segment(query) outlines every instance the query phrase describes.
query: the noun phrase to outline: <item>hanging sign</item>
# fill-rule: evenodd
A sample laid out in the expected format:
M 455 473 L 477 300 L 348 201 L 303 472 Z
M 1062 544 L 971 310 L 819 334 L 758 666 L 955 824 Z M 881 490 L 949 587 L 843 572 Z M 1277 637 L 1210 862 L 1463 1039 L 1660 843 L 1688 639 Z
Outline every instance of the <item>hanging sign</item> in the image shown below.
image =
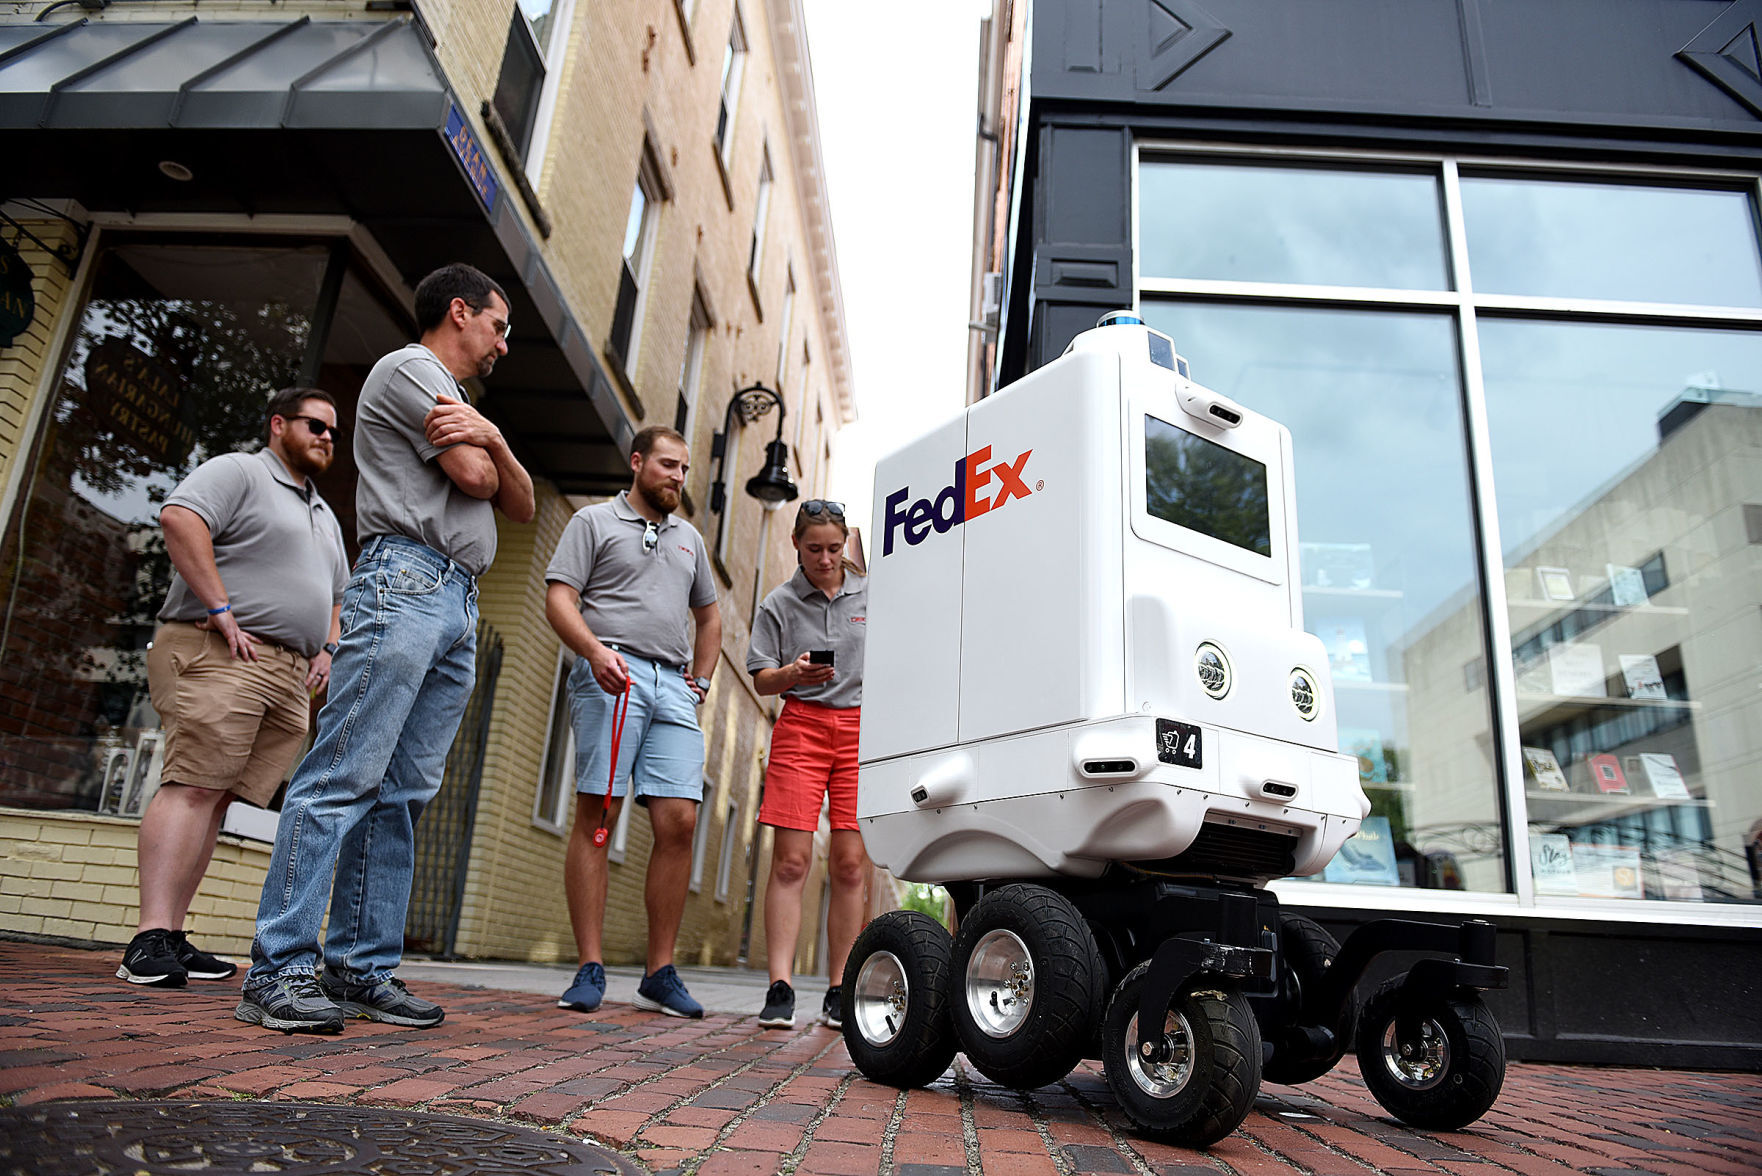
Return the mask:
M 30 324 L 34 317 L 33 273 L 16 248 L 0 242 L 0 347 L 9 346 Z
M 474 190 L 487 210 L 494 211 L 498 187 L 492 168 L 473 131 L 457 106 L 453 105 L 449 109 L 445 132 L 447 142 L 461 163 Z
M 87 355 L 84 370 L 88 405 L 105 429 L 153 463 L 176 466 L 185 459 L 197 441 L 197 433 L 185 419 L 181 382 L 151 356 L 121 337 L 111 337 L 96 345 Z

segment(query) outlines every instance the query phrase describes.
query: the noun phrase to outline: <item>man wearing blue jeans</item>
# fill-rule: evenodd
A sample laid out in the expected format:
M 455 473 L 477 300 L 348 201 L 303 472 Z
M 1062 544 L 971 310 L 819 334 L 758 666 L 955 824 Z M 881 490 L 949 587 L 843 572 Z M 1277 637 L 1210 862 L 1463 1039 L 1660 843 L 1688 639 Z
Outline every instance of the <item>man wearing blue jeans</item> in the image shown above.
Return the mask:
M 487 376 L 506 349 L 509 309 L 502 287 L 469 265 L 453 264 L 433 272 L 418 285 L 414 302 L 422 339 L 380 359 L 362 387 L 356 424 L 357 520 L 362 550 L 342 599 L 342 637 L 314 743 L 289 783 L 260 906 L 249 971 L 235 1019 L 284 1031 L 339 1033 L 347 1016 L 421 1028 L 441 1023 L 443 1010 L 408 993 L 393 973 L 400 962 L 413 871 L 415 822 L 440 785 L 446 758 L 474 685 L 478 577 L 490 566 L 496 550 L 495 508 L 522 524 L 535 514 L 532 482 L 495 426 L 473 408 L 460 381 Z M 318 936 L 328 902 L 329 922 L 320 962 Z
M 647 965 L 634 1002 L 637 1008 L 696 1019 L 704 1012 L 680 979 L 672 961 L 688 888 L 692 843 L 703 787 L 704 743 L 695 710 L 705 701 L 719 653 L 721 626 L 714 579 L 701 534 L 675 515 L 689 464 L 685 439 L 669 427 L 652 426 L 639 432 L 631 445 L 632 486 L 616 498 L 582 508 L 570 519 L 547 571 L 547 619 L 578 659 L 568 680 L 576 741 L 577 808 L 565 863 L 565 886 L 580 968 L 558 1006 L 588 1013 L 598 1008 L 606 990 L 601 940 L 607 889 L 607 842 L 594 834 L 615 824 L 620 803 L 628 791 L 648 810 L 654 838 L 646 875 Z M 628 697 L 614 779 L 610 737 L 615 706 Z

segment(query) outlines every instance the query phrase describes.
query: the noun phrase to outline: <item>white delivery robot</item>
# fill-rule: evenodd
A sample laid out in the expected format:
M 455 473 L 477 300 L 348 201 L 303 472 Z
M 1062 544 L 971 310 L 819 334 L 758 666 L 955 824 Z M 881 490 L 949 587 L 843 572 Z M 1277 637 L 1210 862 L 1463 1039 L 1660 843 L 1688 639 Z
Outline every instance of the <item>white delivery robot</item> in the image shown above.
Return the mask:
M 1063 356 L 878 463 L 875 479 L 858 818 L 870 857 L 902 879 L 947 884 L 960 912 L 957 938 L 925 915 L 897 910 L 869 924 L 853 948 L 843 978 L 844 1038 L 867 1078 L 906 1087 L 940 1076 L 959 1048 L 987 1078 L 1024 1090 L 1056 1080 L 1096 1055 L 1124 1109 L 1144 1134 L 1196 1147 L 1224 1138 L 1245 1118 L 1262 1080 L 1305 1082 L 1332 1069 L 1354 1037 L 1368 1086 L 1391 1112 L 1415 1125 L 1454 1130 L 1486 1112 L 1503 1081 L 1503 1041 L 1477 990 L 1504 985 L 1489 925 L 1372 921 L 1340 944 L 1312 920 L 1281 912 L 1267 880 L 1320 872 L 1369 811 L 1354 757 L 1339 753 L 1325 649 L 1302 628 L 1292 447 L 1287 429 L 1194 382 L 1170 339 L 1121 311 L 1076 338 Z M 1360 1014 L 1353 987 L 1380 951 L 1439 952 L 1381 988 Z

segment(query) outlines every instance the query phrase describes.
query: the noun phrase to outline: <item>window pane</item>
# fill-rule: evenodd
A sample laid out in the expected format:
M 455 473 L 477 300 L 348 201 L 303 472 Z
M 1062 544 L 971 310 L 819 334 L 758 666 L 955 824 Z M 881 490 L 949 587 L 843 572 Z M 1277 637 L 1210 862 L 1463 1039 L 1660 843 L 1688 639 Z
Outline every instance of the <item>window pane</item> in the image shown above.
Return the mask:
M 513 16 L 493 99 L 493 105 L 507 129 L 517 151 L 524 157 L 531 140 L 544 76 L 544 66 L 522 14 L 517 10 Z
M 1762 333 L 1482 319 L 1480 327 L 1537 888 L 1541 894 L 1721 901 L 1756 901 L 1762 812 L 1762 702 L 1754 668 L 1762 662 L 1758 544 L 1762 544 Z
M 1376 817 L 1330 868 L 1326 878 L 1499 892 L 1507 887 L 1488 693 L 1485 685 L 1482 593 L 1476 564 L 1454 326 L 1447 316 L 1145 302 L 1145 320 L 1172 336 L 1198 381 L 1290 427 L 1294 445 L 1305 622 L 1329 650 L 1342 748 L 1359 755 L 1361 778 Z M 1355 868 L 1387 859 L 1372 844 L 1385 830 L 1394 858 L 1386 870 Z
M 171 565 L 156 515 L 169 492 L 202 461 L 227 451 L 258 448 L 270 392 L 297 382 L 329 248 L 120 244 L 103 252 L 25 483 L 0 545 L 0 565 L 7 569 L 4 646 L 0 653 L 0 804 L 136 813 L 157 784 L 163 749 L 158 718 L 148 698 L 145 658 L 170 581 Z
M 1743 192 L 1619 184 L 1464 177 L 1460 185 L 1473 288 L 1484 293 L 1762 307 L 1762 259 L 1751 198 Z
M 1339 285 L 1407 289 L 1444 289 L 1449 284 L 1438 185 L 1434 175 L 1424 174 L 1144 160 L 1140 168 L 1140 269 L 1143 277 Z
M 518 7 L 525 16 L 532 30 L 533 39 L 541 50 L 548 53 L 555 9 L 554 0 L 518 0 Z

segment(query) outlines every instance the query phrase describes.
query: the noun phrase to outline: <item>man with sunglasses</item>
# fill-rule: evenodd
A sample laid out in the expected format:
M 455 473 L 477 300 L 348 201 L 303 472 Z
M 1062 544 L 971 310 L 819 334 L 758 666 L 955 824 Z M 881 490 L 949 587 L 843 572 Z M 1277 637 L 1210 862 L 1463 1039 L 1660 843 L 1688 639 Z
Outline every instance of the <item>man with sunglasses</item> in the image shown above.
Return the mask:
M 633 1003 L 640 1009 L 691 1018 L 703 1017 L 703 1008 L 687 991 L 672 962 L 689 882 L 691 849 L 702 793 L 704 741 L 695 710 L 706 700 L 720 648 L 721 626 L 716 589 L 704 541 L 695 528 L 675 515 L 689 466 L 686 440 L 671 428 L 651 425 L 632 441 L 632 486 L 612 500 L 584 507 L 570 519 L 547 571 L 547 618 L 577 659 L 568 681 L 576 742 L 577 806 L 565 864 L 566 893 L 578 952 L 579 972 L 557 1004 L 583 1013 L 597 1010 L 605 992 L 602 935 L 607 886 L 607 836 L 627 792 L 647 808 L 654 835 L 644 891 L 648 923 L 646 969 Z M 611 743 L 615 711 L 625 703 L 614 778 Z
M 162 782 L 144 812 L 138 833 L 139 927 L 115 975 L 136 985 L 181 988 L 189 979 L 220 980 L 236 974 L 237 966 L 196 949 L 185 936 L 184 919 L 209 864 L 225 812 L 235 798 L 265 807 L 297 755 L 308 728 L 309 700 L 328 685 L 348 564 L 337 518 L 312 484 L 334 459 L 336 408 L 331 395 L 315 388 L 290 388 L 276 394 L 267 408 L 267 446 L 255 454 L 227 453 L 200 464 L 167 498 L 158 517 L 174 572 L 147 659 L 150 697 L 165 730 Z
M 339 1033 L 347 1016 L 420 1029 L 441 1023 L 444 1010 L 409 993 L 394 974 L 401 958 L 414 862 L 415 821 L 440 787 L 446 759 L 474 685 L 478 581 L 496 555 L 496 509 L 518 524 L 534 517 L 533 483 L 497 428 L 473 406 L 463 381 L 487 376 L 507 349 L 510 309 L 502 287 L 470 265 L 452 264 L 427 275 L 414 291 L 419 340 L 381 358 L 362 385 L 354 433 L 360 554 L 343 595 L 342 632 L 330 693 L 312 747 L 290 781 L 260 905 L 252 958 L 235 1019 L 285 1031 Z M 317 938 L 329 907 L 322 952 Z

